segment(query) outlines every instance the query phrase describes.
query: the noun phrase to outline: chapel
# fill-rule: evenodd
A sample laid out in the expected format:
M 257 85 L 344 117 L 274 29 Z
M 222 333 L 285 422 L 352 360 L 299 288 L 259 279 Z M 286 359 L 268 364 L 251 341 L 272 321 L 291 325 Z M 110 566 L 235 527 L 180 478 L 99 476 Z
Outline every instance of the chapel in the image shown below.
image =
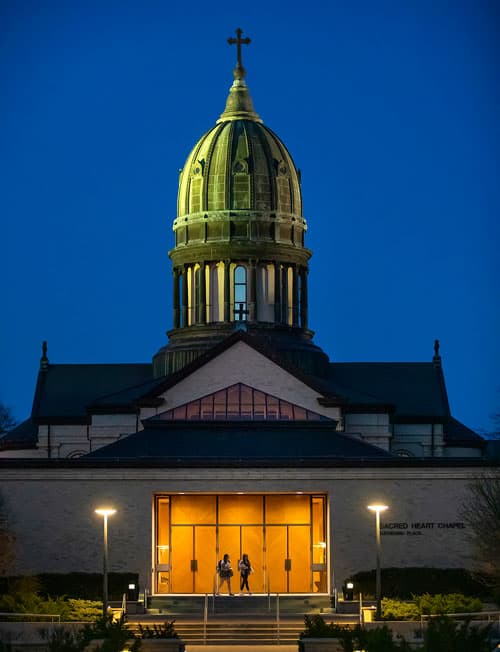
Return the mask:
M 451 416 L 438 340 L 428 361 L 392 362 L 335 362 L 315 342 L 308 315 L 309 274 L 308 224 L 302 210 L 301 174 L 285 144 L 264 122 L 254 108 L 243 65 L 242 47 L 250 42 L 239 29 L 229 42 L 236 47 L 236 66 L 223 112 L 193 146 L 181 171 L 171 251 L 173 314 L 167 342 L 143 364 L 73 364 L 52 362 L 44 341 L 31 417 L 0 439 L 1 489 L 19 516 L 17 539 L 24 547 L 16 559 L 17 573 L 35 565 L 40 571 L 74 567 L 95 570 L 96 560 L 81 546 L 67 551 L 57 563 L 50 556 L 51 543 L 63 537 L 50 521 L 33 512 L 41 499 L 46 510 L 60 511 L 60 490 L 64 489 L 65 507 L 74 515 L 68 524 L 71 540 L 89 539 L 86 504 L 106 501 L 128 516 L 120 524 L 121 557 L 115 566 L 140 572 L 141 582 L 153 594 L 211 592 L 216 560 L 229 550 L 235 559 L 247 551 L 254 563 L 254 592 L 329 593 L 351 573 L 371 566 L 363 539 L 372 526 L 365 507 L 375 497 L 391 506 L 391 518 L 384 524 L 406 523 L 399 536 L 387 537 L 394 563 L 467 566 L 469 553 L 454 503 L 484 466 L 485 440 Z M 36 537 L 37 561 L 25 552 Z M 437 525 L 424 533 L 417 526 L 423 521 Z M 319 228 L 312 215 L 310 228 Z

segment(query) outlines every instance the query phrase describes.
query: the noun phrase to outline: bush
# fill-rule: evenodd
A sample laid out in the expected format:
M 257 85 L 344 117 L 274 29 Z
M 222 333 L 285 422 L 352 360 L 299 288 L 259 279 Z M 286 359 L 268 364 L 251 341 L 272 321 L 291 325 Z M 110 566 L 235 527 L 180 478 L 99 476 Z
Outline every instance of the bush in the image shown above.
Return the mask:
M 102 612 L 102 602 L 76 599 L 66 599 L 63 595 L 55 598 L 41 596 L 35 590 L 40 585 L 32 578 L 26 579 L 24 578 L 12 583 L 12 592 L 0 596 L 0 610 L 11 613 L 56 614 L 60 615 L 63 621 L 95 621 Z
M 412 594 L 419 594 L 435 592 L 437 587 L 441 593 L 459 593 L 469 596 L 476 596 L 484 598 L 491 598 L 491 589 L 488 584 L 488 577 L 472 573 L 464 569 L 449 569 L 418 567 L 409 567 L 407 568 L 382 568 L 381 577 L 384 596 L 390 598 L 411 599 Z M 375 570 L 358 572 L 350 578 L 355 584 L 355 590 L 366 596 L 375 596 Z
M 142 639 L 167 639 L 180 638 L 174 627 L 175 620 L 169 621 L 168 620 L 159 624 L 153 624 L 151 627 L 147 626 L 143 627 L 140 623 L 138 627 L 139 631 L 139 637 Z
M 121 652 L 125 647 L 126 642 L 132 640 L 132 644 L 127 646 L 129 651 L 136 652 L 140 649 L 141 641 L 128 629 L 123 616 L 116 622 L 111 615 L 99 619 L 91 625 L 86 625 L 82 632 L 80 640 L 83 649 L 93 640 L 103 639 L 103 643 L 94 648 L 95 652 Z
M 345 652 L 351 652 L 362 649 L 368 652 L 407 652 L 411 649 L 404 639 L 397 641 L 393 640 L 392 631 L 387 626 L 377 627 L 376 629 L 366 630 L 358 625 L 353 629 L 331 623 L 326 623 L 320 615 L 306 616 L 305 617 L 305 629 L 300 635 L 299 648 L 300 652 L 304 649 L 302 641 L 303 638 L 336 638 L 340 640 L 342 647 Z
M 43 598 L 36 593 L 30 592 L 15 591 L 14 593 L 0 596 L 0 611 L 12 613 L 39 614 L 59 614 L 63 620 L 67 620 L 70 610 L 69 604 L 62 597 L 54 598 Z
M 57 627 L 49 632 L 41 630 L 41 633 L 47 642 L 47 648 L 48 652 L 81 652 L 83 648 L 82 636 L 78 633 L 71 632 L 61 627 Z
M 420 617 L 420 613 L 418 606 L 413 602 L 406 602 L 385 598 L 381 601 L 382 613 L 382 618 L 385 620 L 398 620 L 407 621 L 416 620 Z
M 438 594 L 432 595 L 427 593 L 420 596 L 413 596 L 418 610 L 419 614 L 435 614 L 472 613 L 482 611 L 482 604 L 480 600 L 476 598 L 472 598 L 461 594 Z
M 442 616 L 430 620 L 426 629 L 424 636 L 424 645 L 421 652 L 489 652 L 491 649 L 491 626 L 476 627 L 470 626 L 469 621 L 464 622 L 459 624 L 452 619 L 446 616 Z
M 427 593 L 420 596 L 413 596 L 413 602 L 405 602 L 386 598 L 382 599 L 382 616 L 384 620 L 417 620 L 422 615 L 437 615 L 461 613 L 473 613 L 482 611 L 482 604 L 480 600 L 459 594 L 440 594 L 432 595 Z
M 70 598 L 67 602 L 69 610 L 67 617 L 67 621 L 86 622 L 96 621 L 102 614 L 103 609 L 102 602 L 96 601 L 74 599 Z
M 97 600 L 102 599 L 103 576 L 99 573 L 43 573 L 36 576 L 14 577 L 0 577 L 0 594 L 12 592 L 14 586 L 21 582 L 32 587 L 30 590 L 43 596 L 65 595 L 69 598 L 77 598 L 91 600 Z M 121 600 L 122 596 L 127 590 L 129 583 L 133 583 L 138 587 L 138 573 L 116 573 L 110 572 L 108 576 L 109 600 Z

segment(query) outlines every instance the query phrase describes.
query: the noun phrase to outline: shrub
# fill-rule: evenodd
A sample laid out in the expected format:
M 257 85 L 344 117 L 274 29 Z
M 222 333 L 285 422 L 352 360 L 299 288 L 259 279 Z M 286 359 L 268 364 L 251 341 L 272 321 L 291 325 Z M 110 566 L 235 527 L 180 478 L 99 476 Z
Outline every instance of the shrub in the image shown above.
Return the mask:
M 382 618 L 385 620 L 402 620 L 404 621 L 417 620 L 420 615 L 419 607 L 413 602 L 405 602 L 387 598 L 383 598 L 381 603 L 382 611 Z
M 69 598 L 67 601 L 69 612 L 68 610 L 67 621 L 88 622 L 95 621 L 102 615 L 102 602 L 96 601 L 73 599 Z
M 132 644 L 127 647 L 132 652 L 136 652 L 140 647 L 141 641 L 128 629 L 123 616 L 117 621 L 113 620 L 113 615 L 99 618 L 94 624 L 84 626 L 81 637 L 83 650 L 92 640 L 103 639 L 103 643 L 94 648 L 95 652 L 121 652 L 124 648 L 126 642 L 132 640 Z
M 420 567 L 394 568 L 382 568 L 381 575 L 384 597 L 404 599 L 411 599 L 412 594 L 419 594 L 435 592 L 437 586 L 441 593 L 461 593 L 465 595 L 490 598 L 492 591 L 488 583 L 489 579 L 485 575 L 474 574 L 464 569 L 449 569 Z M 355 590 L 366 596 L 375 596 L 375 570 L 357 572 L 356 574 L 350 577 L 355 584 Z
M 482 611 L 482 602 L 478 599 L 465 596 L 461 594 L 438 594 L 432 595 L 427 593 L 422 595 L 413 597 L 418 610 L 419 614 L 435 614 L 470 613 Z
M 305 627 L 303 632 L 301 633 L 300 638 L 342 638 L 346 633 L 350 633 L 349 627 L 337 625 L 337 624 L 325 622 L 322 616 L 318 614 L 312 615 L 305 615 L 304 620 Z
M 16 592 L 12 594 L 7 594 L 0 596 L 0 610 L 11 613 L 40 614 L 59 614 L 63 620 L 67 619 L 70 611 L 70 607 L 63 597 L 53 598 L 44 598 L 36 593 L 28 592 Z
M 139 637 L 143 639 L 167 639 L 180 638 L 174 627 L 175 620 L 169 621 L 168 620 L 162 623 L 143 627 L 140 623 L 138 627 L 139 631 Z
M 320 615 L 306 616 L 305 617 L 305 630 L 300 634 L 299 648 L 300 652 L 304 649 L 302 641 L 303 638 L 336 638 L 340 640 L 342 647 L 345 652 L 353 652 L 360 649 L 366 650 L 369 652 L 407 652 L 411 649 L 404 639 L 397 641 L 393 641 L 392 631 L 387 626 L 377 627 L 376 629 L 366 630 L 358 625 L 353 629 L 332 623 L 326 623 Z
M 430 620 L 424 634 L 424 644 L 421 652 L 489 652 L 491 649 L 491 626 L 476 627 L 470 626 L 469 621 L 458 623 L 452 619 L 446 616 L 441 616 Z
M 21 582 L 25 584 L 25 591 L 35 592 L 43 596 L 56 595 L 63 595 L 69 598 L 77 598 L 91 600 L 98 600 L 102 598 L 103 576 L 99 573 L 91 573 L 76 572 L 72 573 L 43 573 L 36 576 L 12 577 L 0 577 L 0 593 L 12 593 L 13 587 Z M 129 583 L 135 583 L 138 587 L 138 573 L 121 573 L 111 572 L 108 574 L 109 594 L 110 600 L 120 600 L 123 594 L 127 589 Z
M 42 637 L 47 641 L 47 648 L 48 652 L 81 652 L 83 648 L 83 641 L 80 633 L 71 632 L 61 627 L 57 627 L 49 632 L 45 630 L 41 630 Z

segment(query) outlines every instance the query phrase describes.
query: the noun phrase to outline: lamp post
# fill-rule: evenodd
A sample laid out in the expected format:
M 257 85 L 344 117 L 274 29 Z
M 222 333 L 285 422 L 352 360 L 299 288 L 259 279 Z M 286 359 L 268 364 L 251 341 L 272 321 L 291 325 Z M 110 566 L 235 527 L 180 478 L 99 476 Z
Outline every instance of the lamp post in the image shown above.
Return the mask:
M 99 508 L 94 511 L 95 513 L 103 517 L 103 617 L 106 618 L 108 605 L 108 573 L 107 569 L 108 563 L 108 526 L 107 528 L 108 517 L 116 513 L 116 510 L 111 508 Z
M 376 513 L 376 620 L 381 620 L 381 579 L 380 556 L 381 541 L 380 540 L 380 513 L 388 509 L 387 505 L 378 504 L 368 505 L 368 509 Z

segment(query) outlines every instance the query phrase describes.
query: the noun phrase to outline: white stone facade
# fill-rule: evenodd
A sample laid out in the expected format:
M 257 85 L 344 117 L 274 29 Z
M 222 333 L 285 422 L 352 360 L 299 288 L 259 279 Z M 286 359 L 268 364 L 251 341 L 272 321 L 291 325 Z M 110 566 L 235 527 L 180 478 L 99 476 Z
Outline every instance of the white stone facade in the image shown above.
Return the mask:
M 0 492 L 7 506 L 8 524 L 16 539 L 16 561 L 10 572 L 22 574 L 42 572 L 100 572 L 102 561 L 102 522 L 94 513 L 95 508 L 106 503 L 117 509 L 109 524 L 109 570 L 139 572 L 141 588 L 151 588 L 153 557 L 153 497 L 162 493 L 288 493 L 301 492 L 327 495 L 329 516 L 329 563 L 330 591 L 334 584 L 340 589 L 342 582 L 354 572 L 374 568 L 375 548 L 374 516 L 365 506 L 377 500 L 390 506 L 382 518 L 382 565 L 395 567 L 424 566 L 474 568 L 474 558 L 460 510 L 467 496 L 467 485 L 484 470 L 480 467 L 452 468 L 399 467 L 393 468 L 243 469 L 80 468 L 43 468 L 3 468 L 0 483 Z

